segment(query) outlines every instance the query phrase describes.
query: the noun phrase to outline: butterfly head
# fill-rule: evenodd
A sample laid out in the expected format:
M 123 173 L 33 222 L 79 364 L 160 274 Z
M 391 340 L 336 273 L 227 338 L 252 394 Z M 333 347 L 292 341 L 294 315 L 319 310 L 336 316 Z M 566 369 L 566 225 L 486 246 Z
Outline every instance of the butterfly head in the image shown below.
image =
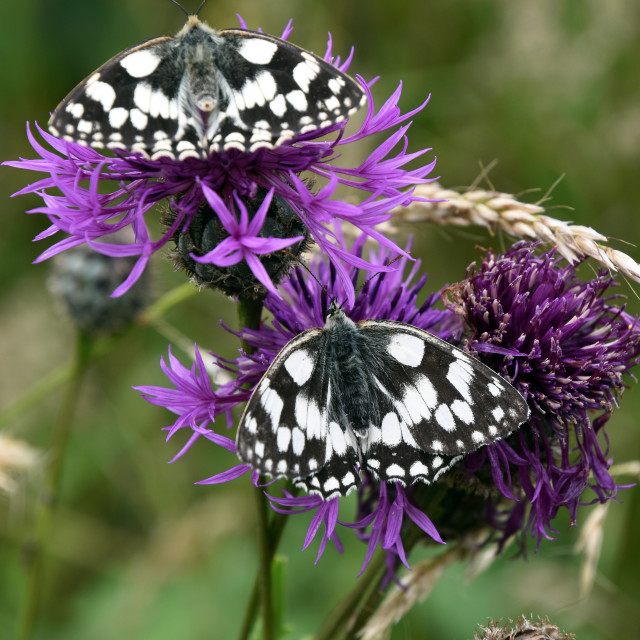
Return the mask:
M 176 0 L 171 0 L 174 4 L 180 8 L 188 17 L 192 16 L 197 17 L 197 16 L 207 0 L 202 0 L 202 1 L 198 8 L 194 13 L 195 14 L 191 14 Z
M 336 298 L 332 298 L 328 309 L 326 313 L 325 321 L 327 321 L 337 314 L 340 313 L 344 313 L 342 307 L 339 303 Z

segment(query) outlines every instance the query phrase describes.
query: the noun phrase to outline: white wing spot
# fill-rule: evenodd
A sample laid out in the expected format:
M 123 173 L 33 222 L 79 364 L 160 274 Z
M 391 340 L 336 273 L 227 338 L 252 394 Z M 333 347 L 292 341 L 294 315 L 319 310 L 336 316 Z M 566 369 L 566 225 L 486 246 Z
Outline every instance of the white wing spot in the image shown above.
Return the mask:
M 444 429 L 445 431 L 450 432 L 454 431 L 456 428 L 455 420 L 448 406 L 443 404 L 438 407 L 435 413 L 435 418 L 440 427 Z
M 266 39 L 258 38 L 246 38 L 241 44 L 238 50 L 241 56 L 246 60 L 254 64 L 265 65 L 270 63 L 278 48 L 278 45 Z
M 309 87 L 312 80 L 317 76 L 320 69 L 318 65 L 305 60 L 299 63 L 294 67 L 293 74 L 293 78 L 296 83 L 305 93 L 309 93 Z
M 300 112 L 305 112 L 308 108 L 307 100 L 305 94 L 300 90 L 293 90 L 286 95 L 286 99 L 293 107 L 295 109 Z
M 249 414 L 247 414 L 246 419 L 244 423 L 245 424 L 248 431 L 253 434 L 257 433 L 257 419 Z
M 440 456 L 437 456 L 432 459 L 432 467 L 435 469 L 441 467 L 444 461 Z
M 373 469 L 378 470 L 380 466 L 380 462 L 376 459 L 367 459 L 367 467 L 369 467 Z
M 397 446 L 402 440 L 402 436 L 401 429 L 398 417 L 395 412 L 388 412 L 382 421 L 381 428 L 381 437 L 384 444 L 388 446 Z
M 307 438 L 323 438 L 325 434 L 325 430 L 324 426 L 326 422 L 317 405 L 307 396 L 303 395 L 299 395 L 296 400 L 295 409 L 295 416 L 297 424 L 301 426 L 306 430 Z
M 474 415 L 469 404 L 467 402 L 460 400 L 455 400 L 451 405 L 451 409 L 456 416 L 461 420 L 467 424 L 471 424 L 474 420 Z
M 279 427 L 276 433 L 277 443 L 279 451 L 283 452 L 287 452 L 291 439 L 291 430 L 286 427 Z
M 129 116 L 129 113 L 127 109 L 120 107 L 118 107 L 111 110 L 108 115 L 109 121 L 110 126 L 115 129 L 119 129 L 127 120 Z
M 334 95 L 336 95 L 340 93 L 342 89 L 342 85 L 338 82 L 336 78 L 331 78 L 327 83 L 329 88 Z
M 84 105 L 81 103 L 75 103 L 71 102 L 66 105 L 65 111 L 71 114 L 74 118 L 79 119 L 83 116 L 84 112 Z
M 262 458 L 264 455 L 264 443 L 260 441 L 256 441 L 254 446 L 255 454 L 257 458 Z
M 410 474 L 415 477 L 418 476 L 429 476 L 429 468 L 423 463 L 419 461 L 413 463 L 409 470 Z
M 471 436 L 472 440 L 476 443 L 481 443 L 485 441 L 485 435 L 478 431 L 472 431 Z
M 134 127 L 139 130 L 143 130 L 147 127 L 148 121 L 148 116 L 138 109 L 135 108 L 130 111 L 130 116 L 131 122 Z
M 431 412 L 419 390 L 412 386 L 408 386 L 404 388 L 403 402 L 409 414 L 411 422 L 415 424 L 425 419 L 429 420 L 431 416 Z
M 284 116 L 287 110 L 287 107 L 285 99 L 283 95 L 279 94 L 269 103 L 269 107 L 274 114 L 275 115 L 280 118 Z
M 405 471 L 400 465 L 396 464 L 392 464 L 387 467 L 386 472 L 388 476 L 393 477 L 401 477 L 405 476 Z
M 414 383 L 420 395 L 423 399 L 425 403 L 430 409 L 434 409 L 438 403 L 438 397 L 436 389 L 429 379 L 424 375 L 420 375 L 415 381 Z
M 430 449 L 433 451 L 442 451 L 443 449 L 443 445 L 441 441 L 435 440 L 431 443 Z
M 93 123 L 90 121 L 81 119 L 78 123 L 77 127 L 77 131 L 81 133 L 90 134 L 93 128 Z
M 134 52 L 125 57 L 120 61 L 120 65 L 134 78 L 141 78 L 146 77 L 155 71 L 161 60 L 161 58 L 147 49 L 143 49 Z
M 465 363 L 460 360 L 457 360 L 450 364 L 446 379 L 456 388 L 459 393 L 469 404 L 474 403 L 470 394 L 469 385 L 472 379 L 472 371 L 467 363 Z
M 109 112 L 113 106 L 116 98 L 116 93 L 114 89 L 110 84 L 100 81 L 95 81 L 90 84 L 88 82 L 85 90 L 87 96 L 92 99 L 100 103 L 105 111 L 105 112 Z
M 348 472 L 343 478 L 342 480 L 342 484 L 346 486 L 350 485 L 355 484 L 355 477 L 352 472 Z
M 491 436 L 493 436 L 497 435 L 498 431 L 497 427 L 491 425 L 488 427 L 488 431 Z
M 340 111 L 341 104 L 339 100 L 336 96 L 332 96 L 324 100 L 324 104 L 329 111 L 336 112 Z
M 325 492 L 329 493 L 333 491 L 339 490 L 340 486 L 339 482 L 337 478 L 330 478 L 325 482 L 323 487 Z
M 301 456 L 303 452 L 305 444 L 305 437 L 303 431 L 297 427 L 294 427 L 292 431 L 292 447 L 293 453 L 297 456 Z
M 309 351 L 303 349 L 299 349 L 292 352 L 285 361 L 284 366 L 286 370 L 297 385 L 300 386 L 304 385 L 310 378 L 314 367 L 314 360 Z
M 415 367 L 419 366 L 423 358 L 425 348 L 424 341 L 416 336 L 406 333 L 394 334 L 387 347 L 387 352 L 402 364 L 411 367 Z
M 260 394 L 260 402 L 270 419 L 272 428 L 275 431 L 280 422 L 280 417 L 284 404 L 278 393 L 267 384 L 265 384 L 259 392 Z
M 277 85 L 271 73 L 264 71 L 256 76 L 255 82 L 264 96 L 265 100 L 270 101 L 276 96 L 277 90 Z
M 311 458 L 307 461 L 307 465 L 310 471 L 315 471 L 318 467 L 318 463 L 316 459 L 315 458 Z
M 495 397 L 499 396 L 502 392 L 502 390 L 500 386 L 495 382 L 491 382 L 488 386 L 488 389 L 491 394 Z
M 339 456 L 343 456 L 347 450 L 347 444 L 343 429 L 335 422 L 331 422 L 329 426 L 329 435 L 328 439 L 334 452 Z
M 142 111 L 146 113 L 150 113 L 150 104 L 153 91 L 149 84 L 140 82 L 137 85 L 135 89 L 133 99 L 135 105 Z
M 256 106 L 263 106 L 265 103 L 265 98 L 256 80 L 247 80 L 241 90 L 242 97 L 245 109 L 251 109 Z
M 499 421 L 504 417 L 505 413 L 502 407 L 496 407 L 492 412 L 493 418 L 497 421 Z
M 277 472 L 282 474 L 286 473 L 288 467 L 287 462 L 286 460 L 282 459 L 278 461 L 278 462 L 276 470 Z

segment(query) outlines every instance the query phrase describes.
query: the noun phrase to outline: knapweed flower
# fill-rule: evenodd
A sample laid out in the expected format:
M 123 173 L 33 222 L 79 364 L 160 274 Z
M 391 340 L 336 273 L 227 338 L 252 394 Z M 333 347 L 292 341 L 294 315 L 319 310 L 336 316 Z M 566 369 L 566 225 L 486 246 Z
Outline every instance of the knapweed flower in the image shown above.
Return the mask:
M 37 128 L 48 149 L 28 130 L 28 137 L 39 158 L 8 163 L 9 165 L 48 174 L 17 193 L 37 193 L 45 203 L 29 212 L 46 214 L 52 225 L 36 239 L 48 238 L 60 231 L 68 235 L 40 255 L 38 262 L 84 242 L 109 256 L 139 256 L 128 278 L 113 293 L 120 296 L 139 278 L 151 256 L 172 240 L 176 242 L 180 265 L 186 268 L 199 284 L 217 286 L 226 282 L 225 274 L 242 259 L 254 277 L 252 286 L 224 290 L 228 294 L 261 297 L 286 270 L 278 260 L 289 258 L 278 249 L 285 245 L 301 252 L 310 236 L 333 262 L 351 303 L 355 298 L 349 275 L 349 266 L 363 267 L 363 261 L 348 251 L 341 237 L 333 232 L 332 222 L 347 221 L 397 255 L 403 251 L 374 227 L 389 218 L 392 207 L 412 202 L 411 189 L 428 175 L 434 164 L 414 162 L 428 150 L 408 154 L 406 136 L 410 118 L 425 105 L 403 115 L 398 108 L 401 85 L 376 112 L 369 84 L 358 76 L 359 85 L 369 102 L 362 126 L 350 136 L 345 133 L 346 121 L 291 137 L 271 149 L 263 147 L 247 152 L 233 148 L 200 157 L 146 159 L 139 154 L 116 151 L 116 157 L 105 156 L 97 150 L 55 137 Z M 350 166 L 338 162 L 344 148 L 386 131 L 388 136 L 360 163 Z M 165 202 L 165 230 L 159 239 L 152 239 L 150 213 L 161 202 Z M 115 245 L 99 240 L 125 227 L 131 227 L 136 239 L 128 245 Z M 330 39 L 324 58 L 344 72 L 352 60 L 334 59 Z M 277 218 L 282 200 L 298 220 L 294 225 Z M 211 274 L 193 265 L 188 258 L 198 263 L 208 263 L 223 271 Z M 359 201 L 341 195 L 346 188 L 360 193 Z M 272 207 L 260 208 L 267 194 L 271 194 Z M 242 222 L 247 210 L 256 214 L 251 222 Z M 195 219 L 197 229 L 189 231 Z M 379 263 L 377 270 L 389 268 Z M 218 226 L 207 224 L 213 218 Z
M 616 282 L 606 271 L 589 281 L 580 282 L 573 266 L 560 266 L 561 259 L 554 251 L 537 256 L 534 244 L 522 242 L 515 245 L 501 257 L 490 252 L 478 267 L 471 268 L 466 280 L 449 289 L 450 308 L 461 314 L 468 332 L 467 348 L 491 367 L 508 378 L 527 400 L 532 410 L 530 421 L 514 435 L 467 456 L 466 467 L 480 478 L 488 466 L 495 485 L 506 498 L 520 500 L 511 507 L 493 511 L 506 537 L 522 529 L 538 539 L 551 537 L 551 522 L 561 507 L 568 508 L 573 524 L 585 490 L 590 487 L 600 503 L 614 497 L 619 488 L 608 471 L 611 464 L 604 428 L 625 386 L 623 378 L 640 359 L 640 320 L 629 315 L 608 291 Z
M 202 360 L 189 371 L 173 359 L 169 370 L 163 362 L 163 368 L 176 387 L 176 391 L 153 387 L 137 387 L 146 397 L 156 404 L 166 404 L 174 413 L 183 405 L 185 410 L 170 429 L 172 433 L 185 426 L 191 426 L 197 438 L 203 436 L 235 452 L 235 442 L 210 430 L 211 422 L 231 405 L 245 402 L 276 356 L 289 341 L 307 329 L 324 325 L 326 313 L 332 297 L 344 301 L 347 293 L 332 264 L 323 256 L 315 256 L 310 269 L 326 289 L 301 269 L 280 286 L 281 296 L 267 295 L 264 306 L 273 316 L 273 320 L 257 329 L 243 329 L 235 334 L 256 351 L 251 354 L 243 354 L 232 362 L 218 360 L 218 364 L 236 374 L 235 380 L 213 391 L 202 379 Z M 460 335 L 461 323 L 453 312 L 432 308 L 439 295 L 431 293 L 424 302 L 417 302 L 426 281 L 426 275 L 418 276 L 419 262 L 415 263 L 409 274 L 404 276 L 409 259 L 402 258 L 398 269 L 380 274 L 364 285 L 353 306 L 345 310 L 354 321 L 372 318 L 383 318 L 412 324 L 435 333 L 441 338 L 452 340 Z M 377 498 L 369 511 L 347 526 L 360 531 L 370 526 L 369 546 L 365 560 L 366 565 L 377 547 L 392 550 L 394 555 L 406 561 L 401 536 L 403 519 L 412 521 L 436 541 L 442 541 L 434 525 L 412 502 L 407 489 L 396 483 L 388 487 L 375 482 L 367 475 L 363 475 L 362 483 L 378 488 Z M 284 496 L 268 495 L 275 511 L 290 513 L 314 512 L 304 547 L 309 545 L 323 524 L 319 556 L 329 539 L 339 546 L 336 529 L 337 524 L 346 524 L 338 520 L 340 497 L 326 499 L 316 494 L 300 496 L 286 491 Z M 241 464 L 202 482 L 214 484 L 235 478 L 251 470 L 249 465 Z M 374 266 L 369 274 L 376 272 L 376 266 L 389 263 L 389 251 L 381 247 L 378 252 L 372 252 L 368 259 Z M 366 236 L 362 235 L 352 249 L 354 257 L 361 259 Z M 199 390 L 194 398 L 178 399 L 180 391 Z M 359 274 L 356 268 L 350 275 L 353 287 Z M 192 406 L 200 406 L 197 415 L 193 413 Z M 234 426 L 227 414 L 227 427 Z
M 520 244 L 501 257 L 489 253 L 483 264 L 462 282 L 448 289 L 449 307 L 441 312 L 433 307 L 438 297 L 435 293 L 418 303 L 427 275 L 419 276 L 419 262 L 406 277 L 407 258 L 403 258 L 397 271 L 383 273 L 368 281 L 345 312 L 355 321 L 374 318 L 395 320 L 423 328 L 454 344 L 463 345 L 519 388 L 531 408 L 531 419 L 510 436 L 466 456 L 464 462 L 430 486 L 421 483 L 405 486 L 398 482 L 381 483 L 368 473 L 362 473 L 357 491 L 358 513 L 353 523 L 337 517 L 342 497 L 325 499 L 320 494 L 300 495 L 286 489 L 282 497 L 268 490 L 272 508 L 281 513 L 313 513 L 313 517 L 303 546 L 307 547 L 322 528 L 319 557 L 330 540 L 340 548 L 337 532 L 338 524 L 353 530 L 367 545 L 365 567 L 378 547 L 386 550 L 390 578 L 400 561 L 408 566 L 407 550 L 420 536 L 406 536 L 411 527 L 438 542 L 459 538 L 472 529 L 492 530 L 499 536 L 528 531 L 547 538 L 550 523 L 560 507 L 567 507 L 573 516 L 585 489 L 590 486 L 601 501 L 614 496 L 617 488 L 607 471 L 609 462 L 598 438 L 622 387 L 622 377 L 640 358 L 640 324 L 605 294 L 614 281 L 603 273 L 590 282 L 579 282 L 573 266 L 562 267 L 554 253 L 537 256 L 533 245 Z M 226 427 L 234 427 L 229 408 L 246 401 L 282 348 L 293 338 L 309 328 L 322 326 L 331 298 L 344 299 L 346 290 L 326 256 L 315 256 L 310 269 L 327 290 L 299 269 L 280 289 L 283 298 L 267 295 L 264 305 L 274 318 L 257 329 L 242 329 L 235 334 L 256 351 L 229 362 L 217 358 L 217 364 L 235 375 L 235 379 L 214 390 L 209 384 L 201 357 L 189 371 L 172 357 L 170 367 L 162 366 L 177 388 L 139 387 L 148 400 L 168 407 L 180 416 L 169 433 L 191 426 L 193 433 L 183 453 L 197 437 L 204 437 L 234 453 L 236 442 L 211 429 L 217 415 L 226 414 Z M 213 484 L 225 482 L 253 470 L 243 462 L 202 482 Z M 383 248 L 369 256 L 369 262 L 386 264 L 390 252 Z M 363 235 L 351 250 L 360 258 L 365 239 Z M 359 273 L 355 268 L 351 274 L 354 285 Z M 254 485 L 260 480 L 254 470 Z
M 151 299 L 150 272 L 145 272 L 137 282 L 122 296 L 115 298 L 109 295 L 128 273 L 135 263 L 135 258 L 131 257 L 112 258 L 99 253 L 86 246 L 78 246 L 55 257 L 52 271 L 48 280 L 48 288 L 69 314 L 78 328 L 91 335 L 110 334 L 120 331 L 132 323 L 135 319 L 147 306 Z

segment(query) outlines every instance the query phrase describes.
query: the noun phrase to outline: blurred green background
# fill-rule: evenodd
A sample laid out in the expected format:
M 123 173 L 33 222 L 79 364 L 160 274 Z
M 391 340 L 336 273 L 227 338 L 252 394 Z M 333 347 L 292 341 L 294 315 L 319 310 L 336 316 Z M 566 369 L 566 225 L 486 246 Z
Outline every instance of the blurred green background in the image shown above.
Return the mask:
M 431 101 L 410 129 L 410 149 L 432 147 L 438 158 L 436 173 L 445 187 L 464 187 L 475 181 L 483 166 L 497 160 L 489 179 L 499 189 L 539 199 L 563 173 L 565 177 L 553 192 L 551 215 L 592 227 L 617 240 L 612 244 L 640 260 L 637 201 L 640 154 L 640 3 L 621 0 L 539 0 L 531 3 L 506 0 L 339 0 L 315 1 L 210 0 L 200 15 L 214 27 L 236 26 L 236 11 L 252 26 L 279 35 L 289 18 L 294 18 L 293 42 L 322 54 L 330 30 L 338 53 L 357 47 L 351 72 L 380 77 L 373 94 L 380 105 L 402 79 L 404 111 L 413 108 L 431 92 Z M 232 461 L 203 442 L 172 466 L 166 464 L 184 441 L 178 436 L 167 446 L 160 428 L 173 421 L 168 413 L 144 403 L 130 385 L 164 383 L 157 362 L 168 344 L 167 332 L 148 327 L 135 329 L 89 369 L 67 460 L 46 585 L 45 609 L 37 639 L 223 639 L 236 637 L 257 564 L 251 492 L 244 479 L 222 487 L 193 486 L 195 482 L 228 467 Z M 638 638 L 640 492 L 629 488 L 609 510 L 596 582 L 589 599 L 578 598 L 579 558 L 573 550 L 579 527 L 570 530 L 566 516 L 557 521 L 558 538 L 524 560 L 504 557 L 473 583 L 465 582 L 462 568 L 450 571 L 432 596 L 396 627 L 392 639 L 471 638 L 477 623 L 527 613 L 546 615 L 582 640 Z M 0 40 L 0 159 L 34 157 L 25 136 L 25 120 L 46 124 L 49 112 L 77 82 L 114 54 L 144 39 L 179 30 L 185 17 L 167 0 L 27 0 L 2 3 L 3 36 Z M 0 361 L 2 365 L 0 407 L 10 408 L 41 379 L 70 358 L 75 335 L 69 321 L 57 312 L 46 290 L 47 266 L 29 264 L 48 244 L 30 242 L 48 224 L 42 216 L 25 216 L 24 211 L 39 204 L 37 197 L 8 198 L 36 175 L 4 167 L 0 172 L 0 188 L 6 225 L 0 235 Z M 365 553 L 363 547 L 345 535 L 345 555 L 330 549 L 314 568 L 315 547 L 300 553 L 309 518 L 301 515 L 288 528 L 280 550 L 287 555 L 287 606 L 294 639 L 313 632 L 329 609 L 352 585 Z M 20 545 L 29 531 L 41 470 L 23 476 L 18 493 L 0 499 L 0 639 L 13 637 L 16 615 L 24 587 Z M 477 231 L 441 230 L 416 224 L 417 248 L 433 288 L 461 278 L 465 267 L 480 255 L 476 245 L 500 247 L 502 240 Z M 218 325 L 221 318 L 234 325 L 234 307 L 222 297 L 203 291 L 171 311 L 166 323 L 202 347 L 233 357 L 236 346 Z M 4 423 L 5 433 L 44 449 L 63 393 L 59 390 Z M 631 388 L 608 427 L 616 462 L 640 459 L 637 419 L 640 391 Z M 159 255 L 152 268 L 156 296 L 184 281 Z M 618 291 L 629 297 L 629 309 L 638 314 L 640 305 L 632 288 L 624 282 Z M 182 0 L 188 9 L 195 10 L 196 0 Z

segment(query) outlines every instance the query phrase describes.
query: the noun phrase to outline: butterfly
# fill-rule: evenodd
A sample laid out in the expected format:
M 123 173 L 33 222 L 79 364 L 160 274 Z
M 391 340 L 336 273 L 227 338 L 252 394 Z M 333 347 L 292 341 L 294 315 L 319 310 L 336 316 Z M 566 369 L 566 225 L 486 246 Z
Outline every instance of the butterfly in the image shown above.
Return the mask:
M 58 137 L 88 146 L 137 152 L 150 159 L 167 158 L 181 160 L 191 157 L 204 158 L 214 152 L 236 149 L 246 152 L 275 147 L 300 134 L 323 129 L 344 121 L 366 102 L 365 94 L 357 82 L 323 59 L 291 43 L 267 34 L 240 29 L 215 30 L 190 14 L 185 26 L 175 37 L 164 36 L 152 39 L 125 50 L 109 60 L 71 91 L 52 114 L 48 124 L 50 131 Z
M 465 454 L 507 436 L 529 418 L 529 408 L 524 398 L 511 384 L 478 360 L 424 330 L 402 322 L 370 319 L 354 323 L 334 301 L 329 307 L 325 327 L 309 329 L 288 342 L 277 355 L 249 398 L 237 431 L 237 449 L 240 459 L 262 474 L 276 478 L 284 477 L 325 499 L 346 495 L 360 484 L 359 472 L 367 470 L 382 482 L 398 482 L 408 486 L 416 481 L 433 482 Z

